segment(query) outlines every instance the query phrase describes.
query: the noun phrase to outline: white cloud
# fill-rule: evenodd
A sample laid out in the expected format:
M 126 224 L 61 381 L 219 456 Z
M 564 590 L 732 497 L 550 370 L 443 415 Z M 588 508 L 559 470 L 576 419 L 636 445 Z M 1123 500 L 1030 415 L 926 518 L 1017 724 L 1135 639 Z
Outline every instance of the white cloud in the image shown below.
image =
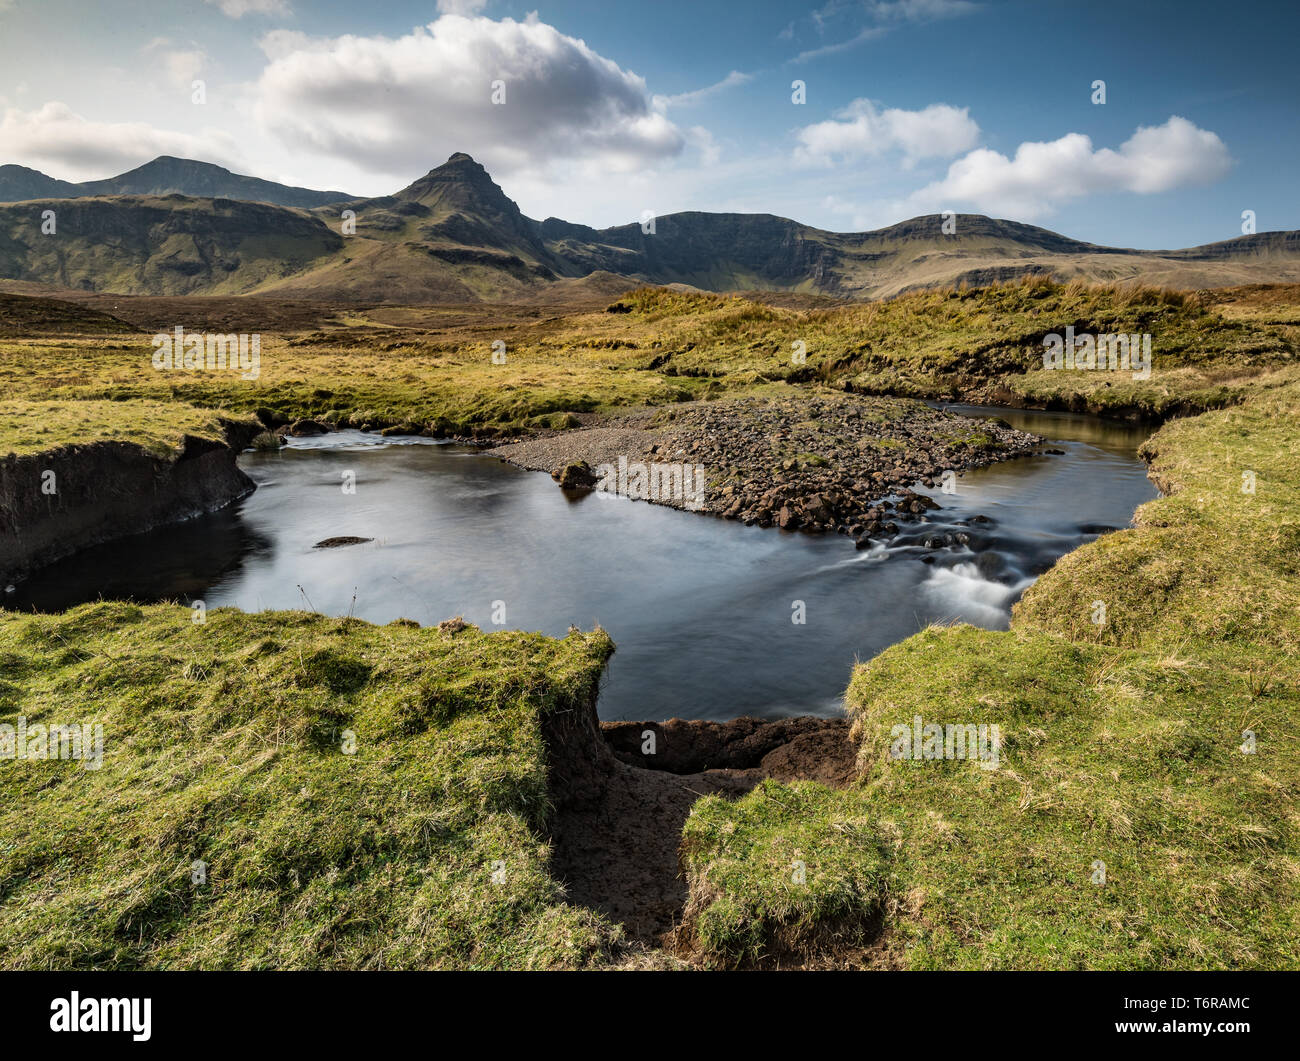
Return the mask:
M 351 36 L 313 42 L 280 34 L 263 44 L 271 60 L 257 83 L 255 113 L 263 127 L 292 146 L 342 160 L 365 159 L 371 170 L 413 177 L 459 150 L 472 154 L 496 175 L 535 171 L 556 162 L 596 164 L 601 171 L 634 171 L 680 154 L 686 141 L 681 131 L 651 104 L 643 79 L 533 16 L 522 22 L 447 15 L 400 38 Z M 506 103 L 492 103 L 493 81 L 505 82 Z
M 882 21 L 909 22 L 934 21 L 974 13 L 980 5 L 969 0 L 877 0 L 866 5 L 873 16 Z
M 685 106 L 692 105 L 729 88 L 745 84 L 753 80 L 753 75 L 733 70 L 722 80 L 704 88 L 688 92 L 666 96 L 655 96 L 653 102 L 656 107 L 663 109 L 673 106 Z
M 437 0 L 437 11 L 441 14 L 473 15 L 483 11 L 487 5 L 488 0 Z
M 865 28 L 849 39 L 835 43 L 800 52 L 793 61 L 797 63 L 802 63 L 817 58 L 851 49 L 868 40 L 875 39 L 884 35 L 888 31 L 883 27 L 874 26 Z
M 274 29 L 263 34 L 257 41 L 257 45 L 267 58 L 273 60 L 291 55 L 296 52 L 313 50 L 328 51 L 331 42 L 325 38 L 314 38 L 301 31 L 285 29 Z
M 707 167 L 712 167 L 717 165 L 721 157 L 721 150 L 709 130 L 701 126 L 694 126 L 686 131 L 687 141 L 698 151 L 701 164 Z
M 798 164 L 828 166 L 838 161 L 848 161 L 900 151 L 907 165 L 926 158 L 954 156 L 973 147 L 979 138 L 979 126 L 970 116 L 968 108 L 958 108 L 945 104 L 932 104 L 920 110 L 911 111 L 895 108 L 880 110 L 869 100 L 859 98 L 839 113 L 836 118 L 805 127 L 799 131 L 795 159 Z
M 293 13 L 287 0 L 205 0 L 208 4 L 216 6 L 228 17 L 238 19 L 247 14 L 287 16 Z
M 210 59 L 203 50 L 196 47 L 187 49 L 175 47 L 172 41 L 167 38 L 157 37 L 146 44 L 142 51 L 152 62 L 160 64 L 171 84 L 188 92 L 194 79 L 196 79 Z
M 52 101 L 31 112 L 8 107 L 0 121 L 0 158 L 37 168 L 63 180 L 84 180 L 111 176 L 163 154 L 208 161 L 245 170 L 235 138 L 223 132 L 205 129 L 198 135 L 162 131 L 142 122 L 113 123 L 90 121 L 76 114 L 64 103 Z
M 848 50 L 864 42 L 884 36 L 890 29 L 903 24 L 930 22 L 970 14 L 979 9 L 980 5 L 969 0 L 853 0 L 831 0 L 827 4 L 811 13 L 810 18 L 818 34 L 824 34 L 828 26 L 846 13 L 861 17 L 865 14 L 867 23 L 849 38 L 800 52 L 793 61 L 799 63 Z
M 176 86 L 188 89 L 201 72 L 207 61 L 207 55 L 199 49 L 169 52 L 164 59 L 169 78 Z
M 1051 142 L 1028 142 L 1020 144 L 1013 159 L 989 149 L 977 149 L 952 163 L 946 176 L 911 197 L 923 204 L 970 203 L 984 211 L 1024 219 L 1048 215 L 1061 203 L 1092 194 L 1122 192 L 1145 194 L 1164 192 L 1185 186 L 1212 182 L 1225 176 L 1233 163 L 1225 145 L 1215 133 L 1200 128 L 1176 115 L 1160 126 L 1140 127 L 1117 151 L 1106 148 L 1094 150 L 1090 137 L 1074 132 Z

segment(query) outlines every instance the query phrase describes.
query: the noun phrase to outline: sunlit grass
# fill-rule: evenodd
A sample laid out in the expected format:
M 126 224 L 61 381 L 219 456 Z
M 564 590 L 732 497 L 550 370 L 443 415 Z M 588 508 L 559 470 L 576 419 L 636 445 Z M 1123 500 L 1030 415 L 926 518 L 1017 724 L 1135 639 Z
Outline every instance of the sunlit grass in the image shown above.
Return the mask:
M 0 723 L 101 723 L 104 737 L 104 765 L 93 771 L 76 762 L 0 761 L 0 968 L 525 968 L 586 965 L 606 961 L 620 946 L 617 930 L 588 912 L 568 906 L 549 870 L 545 826 L 550 809 L 541 721 L 549 712 L 586 709 L 612 645 L 602 632 L 556 640 L 537 635 L 386 627 L 307 614 L 214 610 L 196 625 L 189 607 L 101 603 L 44 618 L 0 612 Z

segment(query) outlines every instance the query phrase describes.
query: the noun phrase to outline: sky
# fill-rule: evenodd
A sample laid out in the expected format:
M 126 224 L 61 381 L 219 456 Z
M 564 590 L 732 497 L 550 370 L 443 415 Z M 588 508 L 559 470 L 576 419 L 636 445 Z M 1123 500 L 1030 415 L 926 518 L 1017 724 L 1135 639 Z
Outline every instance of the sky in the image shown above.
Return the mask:
M 726 0 L 527 0 L 0 0 L 0 159 L 71 181 L 109 177 L 164 154 L 200 159 L 270 180 L 361 195 L 391 194 L 461 150 L 478 159 L 526 213 L 604 227 L 685 210 L 773 213 L 833 231 L 863 231 L 946 209 L 1025 221 L 1098 244 L 1156 249 L 1204 244 L 1241 235 L 1247 210 L 1259 232 L 1300 228 L 1300 67 L 1292 53 L 1300 32 L 1300 3 L 1272 2 L 993 0 Z

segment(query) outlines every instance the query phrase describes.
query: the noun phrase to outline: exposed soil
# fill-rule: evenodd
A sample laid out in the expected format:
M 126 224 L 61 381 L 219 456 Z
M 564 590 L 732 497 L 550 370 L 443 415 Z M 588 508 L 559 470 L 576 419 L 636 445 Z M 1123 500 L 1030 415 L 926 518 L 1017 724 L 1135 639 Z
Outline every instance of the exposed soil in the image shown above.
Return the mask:
M 932 488 L 945 472 L 957 473 L 998 461 L 1041 452 L 1044 440 L 996 421 L 968 419 L 912 401 L 823 392 L 786 398 L 742 398 L 690 403 L 613 418 L 598 426 L 502 445 L 493 451 L 504 460 L 524 468 L 548 471 L 563 482 L 581 463 L 597 474 L 606 467 L 602 488 L 673 507 L 703 511 L 748 524 L 850 534 L 860 543 L 898 533 L 898 520 L 914 520 L 940 504 L 910 489 L 918 483 Z M 704 496 L 643 474 L 639 486 L 636 467 L 679 465 L 704 468 Z
M 160 457 L 131 442 L 102 442 L 81 446 L 62 446 L 46 452 L 0 459 L 0 588 L 36 569 L 90 546 L 215 511 L 251 493 L 256 485 L 237 467 L 236 459 L 258 428 L 253 421 L 224 421 L 225 441 L 185 436 L 180 452 L 172 457 Z M 47 473 L 52 473 L 56 491 L 47 495 L 43 488 Z
M 551 757 L 551 785 L 556 808 L 551 825 L 554 844 L 553 871 L 565 885 L 570 902 L 597 910 L 622 924 L 630 937 L 650 945 L 662 944 L 679 920 L 687 899 L 687 884 L 679 868 L 678 849 L 682 828 L 694 802 L 703 795 L 741 796 L 765 778 L 787 781 L 811 777 L 830 785 L 845 785 L 855 774 L 855 755 L 845 719 L 797 718 L 766 722 L 744 717 L 724 723 L 692 721 L 597 723 L 593 706 L 582 718 L 573 712 L 547 720 L 545 733 Z M 645 752 L 652 733 L 654 754 Z
M 766 721 L 743 716 L 726 722 L 674 719 L 663 722 L 600 722 L 601 733 L 619 761 L 632 767 L 678 775 L 688 775 L 726 770 L 751 774 L 754 782 L 768 777 L 778 780 L 812 779 L 833 787 L 842 787 L 856 776 L 854 748 L 848 738 L 849 724 L 846 719 L 804 716 Z M 653 734 L 653 752 L 646 750 Z

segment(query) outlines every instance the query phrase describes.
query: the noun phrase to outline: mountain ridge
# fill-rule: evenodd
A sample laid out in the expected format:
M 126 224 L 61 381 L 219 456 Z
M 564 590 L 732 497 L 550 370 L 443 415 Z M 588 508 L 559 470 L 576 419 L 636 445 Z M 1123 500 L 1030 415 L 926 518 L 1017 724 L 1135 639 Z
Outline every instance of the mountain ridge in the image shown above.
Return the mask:
M 197 197 L 241 199 L 292 207 L 315 207 L 357 198 L 349 193 L 301 188 L 236 173 L 216 164 L 163 155 L 114 177 L 78 183 L 57 180 L 29 167 L 0 165 L 0 203 L 23 201 L 39 198 L 79 198 L 108 195 L 162 195 L 177 193 Z M 36 194 L 22 194 L 36 188 Z
M 1097 245 L 1024 223 L 972 214 L 954 215 L 955 232 L 946 233 L 939 215 L 923 215 L 867 232 L 835 233 L 775 215 L 684 211 L 655 218 L 652 232 L 637 222 L 600 229 L 551 217 L 538 221 L 526 216 L 477 160 L 460 151 L 392 195 L 368 198 L 282 186 L 204 163 L 164 156 L 115 178 L 73 186 L 24 167 L 0 166 L 0 200 L 8 189 L 41 193 L 0 208 L 0 279 L 126 294 L 272 294 L 283 297 L 390 302 L 463 302 L 537 300 L 587 287 L 604 294 L 622 285 L 676 285 L 720 292 L 767 291 L 861 299 L 885 297 L 915 288 L 964 283 L 978 286 L 1038 273 L 1088 281 L 1136 281 L 1198 288 L 1300 278 L 1300 232 L 1269 232 L 1179 250 L 1151 251 Z M 52 243 L 37 223 L 44 206 L 56 209 L 59 237 Z

